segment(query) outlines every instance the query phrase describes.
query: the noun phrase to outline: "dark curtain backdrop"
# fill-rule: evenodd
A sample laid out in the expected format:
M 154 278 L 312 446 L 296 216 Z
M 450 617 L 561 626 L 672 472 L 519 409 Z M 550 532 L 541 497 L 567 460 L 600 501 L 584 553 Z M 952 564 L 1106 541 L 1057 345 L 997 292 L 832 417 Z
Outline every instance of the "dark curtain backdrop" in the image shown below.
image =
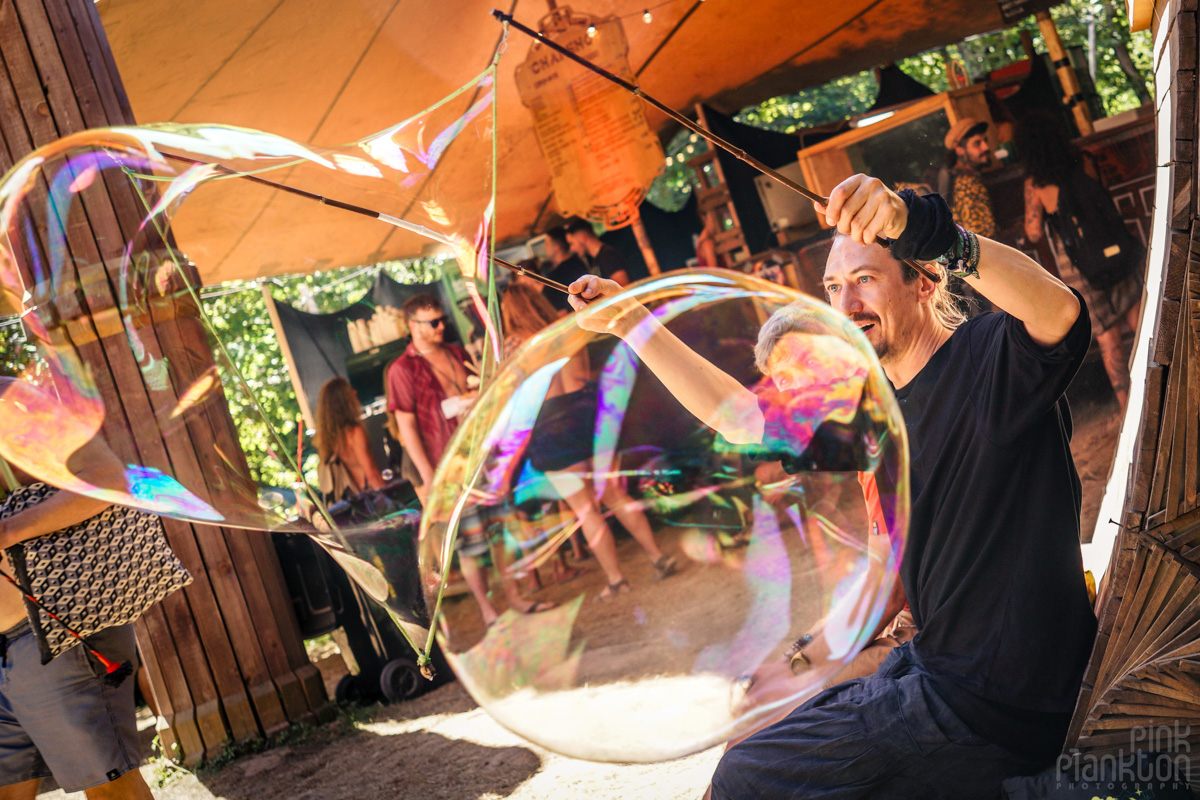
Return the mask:
M 737 211 L 746 241 L 751 253 L 758 253 L 776 246 L 776 241 L 755 185 L 755 179 L 760 175 L 758 171 L 722 150 L 717 153 L 730 191 L 730 195 Z M 712 133 L 723 138 L 772 169 L 778 168 L 797 160 L 800 143 L 800 136 L 759 129 L 736 122 L 731 118 L 705 106 L 705 117 Z
M 642 219 L 662 271 L 667 272 L 684 268 L 687 261 L 695 256 L 693 236 L 698 235 L 703 227 L 697 212 L 695 195 L 691 194 L 684 206 L 677 212 L 665 211 L 648 202 L 643 202 L 640 209 Z M 645 268 L 645 262 L 632 228 L 628 226 L 605 234 L 600 239 L 616 248 L 634 269 Z
M 346 327 L 347 321 L 370 318 L 378 306 L 401 308 L 406 300 L 418 294 L 429 293 L 438 297 L 448 312 L 452 303 L 442 283 L 420 284 L 401 284 L 381 271 L 376 277 L 373 287 L 364 297 L 341 310 L 327 314 L 311 314 L 276 300 L 282 334 L 292 354 L 297 376 L 312 411 L 316 413 L 319 390 L 332 377 L 349 377 L 345 361 L 354 354 Z M 363 402 L 370 402 L 373 398 L 364 398 Z

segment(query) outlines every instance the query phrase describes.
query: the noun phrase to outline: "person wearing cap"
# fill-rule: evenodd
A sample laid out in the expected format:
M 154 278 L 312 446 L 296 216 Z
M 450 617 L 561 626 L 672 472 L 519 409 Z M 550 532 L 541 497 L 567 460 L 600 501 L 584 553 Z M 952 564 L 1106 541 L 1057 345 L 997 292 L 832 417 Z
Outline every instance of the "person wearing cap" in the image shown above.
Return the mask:
M 988 122 L 964 116 L 951 127 L 944 140 L 947 154 L 947 167 L 939 176 L 939 192 L 947 201 L 957 222 L 978 235 L 988 237 L 994 236 L 996 228 L 989 195 L 981 177 L 981 171 L 992 163 L 992 153 L 987 136 Z
M 623 257 L 612 245 L 602 242 L 595 233 L 591 224 L 579 217 L 571 217 L 564 225 L 571 250 L 586 262 L 589 272 L 614 281 L 623 286 L 649 276 L 645 267 L 636 268 L 629 266 Z

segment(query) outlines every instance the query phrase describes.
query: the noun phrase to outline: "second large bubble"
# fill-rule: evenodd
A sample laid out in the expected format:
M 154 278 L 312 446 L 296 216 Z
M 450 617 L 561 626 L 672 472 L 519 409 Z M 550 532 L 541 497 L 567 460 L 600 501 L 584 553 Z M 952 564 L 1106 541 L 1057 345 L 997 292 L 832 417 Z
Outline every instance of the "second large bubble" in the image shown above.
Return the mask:
M 907 455 L 902 418 L 877 359 L 858 329 L 823 303 L 735 272 L 690 272 L 654 278 L 552 325 L 509 356 L 453 439 L 431 487 L 422 524 L 421 569 L 428 607 L 440 607 L 438 637 L 467 690 L 501 723 L 531 741 L 577 758 L 630 762 L 658 761 L 690 754 L 754 729 L 827 683 L 860 651 L 880 622 L 897 577 L 908 514 Z M 805 646 L 792 671 L 784 655 L 798 639 Z

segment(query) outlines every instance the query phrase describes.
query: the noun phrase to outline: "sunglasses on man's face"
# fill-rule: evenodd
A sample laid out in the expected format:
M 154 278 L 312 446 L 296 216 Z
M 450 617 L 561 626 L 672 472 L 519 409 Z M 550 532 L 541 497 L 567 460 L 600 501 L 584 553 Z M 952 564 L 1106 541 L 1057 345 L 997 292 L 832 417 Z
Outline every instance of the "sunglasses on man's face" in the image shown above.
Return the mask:
M 442 327 L 446 324 L 447 318 L 443 316 L 430 320 L 412 320 L 412 322 L 424 324 L 430 326 L 430 328 Z

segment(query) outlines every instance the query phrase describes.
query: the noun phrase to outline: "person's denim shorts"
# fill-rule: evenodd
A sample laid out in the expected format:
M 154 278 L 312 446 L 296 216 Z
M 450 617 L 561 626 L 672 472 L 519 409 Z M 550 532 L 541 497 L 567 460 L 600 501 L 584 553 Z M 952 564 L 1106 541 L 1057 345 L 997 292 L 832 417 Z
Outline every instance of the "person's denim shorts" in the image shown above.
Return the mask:
M 0 660 L 0 786 L 52 775 L 65 792 L 76 792 L 104 784 L 139 766 L 140 758 L 134 703 L 135 678 L 129 675 L 117 688 L 106 685 L 100 665 L 80 646 L 73 647 L 42 666 L 37 641 L 27 621 L 5 633 L 7 648 Z M 138 663 L 133 624 L 107 629 L 87 638 L 90 646 L 112 661 Z
M 712 779 L 712 800 L 819 798 L 830 800 L 919 798 L 923 800 L 967 800 L 1000 798 L 1002 781 L 1009 776 L 1032 774 L 1046 765 L 1029 762 L 973 733 L 938 696 L 911 656 L 911 643 L 896 647 L 874 675 L 842 683 L 816 695 L 783 720 L 759 732 L 727 751 Z

